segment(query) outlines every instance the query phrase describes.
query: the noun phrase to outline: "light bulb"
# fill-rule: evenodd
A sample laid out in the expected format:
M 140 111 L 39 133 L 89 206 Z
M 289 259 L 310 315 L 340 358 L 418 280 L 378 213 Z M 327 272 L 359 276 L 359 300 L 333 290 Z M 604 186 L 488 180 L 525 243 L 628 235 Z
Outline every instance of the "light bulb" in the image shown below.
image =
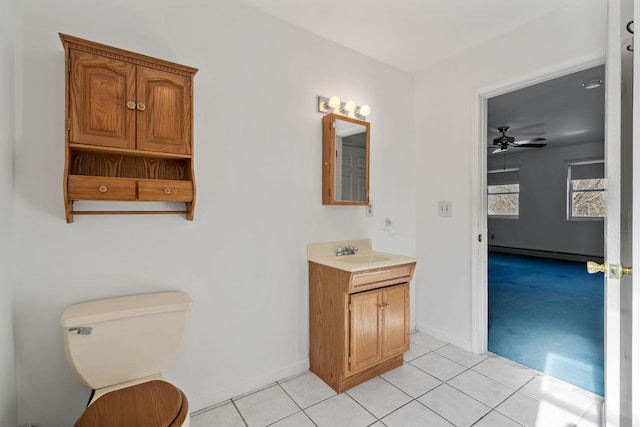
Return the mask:
M 350 113 L 354 111 L 355 111 L 356 105 L 356 103 L 352 100 L 348 100 L 350 101 L 347 101 L 344 107 L 344 111 Z
M 341 101 L 339 97 L 337 96 L 331 96 L 328 101 L 327 104 L 329 108 L 333 108 L 334 109 L 339 107 L 341 103 Z
M 364 105 L 360 107 L 359 111 L 359 115 L 364 116 L 368 116 L 371 112 L 371 107 L 368 105 Z

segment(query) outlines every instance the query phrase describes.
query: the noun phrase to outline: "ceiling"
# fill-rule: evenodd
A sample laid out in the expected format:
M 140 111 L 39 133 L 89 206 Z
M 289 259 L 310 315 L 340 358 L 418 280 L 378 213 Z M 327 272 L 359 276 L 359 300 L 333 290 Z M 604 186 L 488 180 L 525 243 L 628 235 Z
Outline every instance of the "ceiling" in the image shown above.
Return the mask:
M 435 63 L 456 55 L 466 50 L 513 31 L 524 24 L 549 14 L 573 0 L 387 0 L 239 0 L 264 12 L 296 26 L 410 73 L 415 73 Z
M 581 84 L 594 80 L 604 81 L 604 65 L 574 73 L 492 98 L 488 99 L 488 145 L 492 146 L 493 139 L 501 135 L 495 128 L 502 126 L 511 126 L 506 135 L 514 137 L 518 140 L 541 137 L 546 138 L 547 148 L 571 144 L 599 141 L 604 141 L 604 82 L 600 87 L 587 90 Z M 533 149 L 513 148 L 512 152 Z

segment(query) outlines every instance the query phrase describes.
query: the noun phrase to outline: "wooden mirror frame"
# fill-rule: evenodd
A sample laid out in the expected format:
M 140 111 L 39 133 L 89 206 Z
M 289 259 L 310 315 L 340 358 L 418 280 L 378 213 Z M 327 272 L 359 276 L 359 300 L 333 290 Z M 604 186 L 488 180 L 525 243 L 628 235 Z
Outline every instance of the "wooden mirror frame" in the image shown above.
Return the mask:
M 322 199 L 323 205 L 348 205 L 365 206 L 369 204 L 369 186 L 370 164 L 370 123 L 353 118 L 331 113 L 323 116 L 323 156 L 322 179 Z M 365 153 L 366 157 L 365 186 L 365 195 L 364 200 L 343 200 L 335 198 L 336 192 L 335 184 L 336 180 L 336 120 L 349 122 L 358 125 L 364 126 L 366 134 L 366 142 Z

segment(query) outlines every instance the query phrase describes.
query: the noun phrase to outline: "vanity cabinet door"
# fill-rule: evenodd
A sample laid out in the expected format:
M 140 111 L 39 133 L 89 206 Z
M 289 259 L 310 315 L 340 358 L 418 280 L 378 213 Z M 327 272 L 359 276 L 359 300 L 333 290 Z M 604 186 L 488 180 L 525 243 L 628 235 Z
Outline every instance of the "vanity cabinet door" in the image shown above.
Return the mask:
M 409 350 L 409 285 L 407 283 L 354 294 L 351 295 L 350 329 L 350 350 L 349 367 L 350 373 L 354 373 L 378 363 L 383 360 L 403 353 Z
M 401 354 L 409 350 L 409 284 L 403 284 L 401 285 L 393 286 L 383 289 L 383 302 L 384 306 L 383 325 L 383 358 Z
M 349 368 L 352 374 L 353 373 L 378 363 L 382 358 L 382 309 L 383 305 L 382 292 L 379 290 L 372 290 L 351 295 L 350 330 L 350 345 Z

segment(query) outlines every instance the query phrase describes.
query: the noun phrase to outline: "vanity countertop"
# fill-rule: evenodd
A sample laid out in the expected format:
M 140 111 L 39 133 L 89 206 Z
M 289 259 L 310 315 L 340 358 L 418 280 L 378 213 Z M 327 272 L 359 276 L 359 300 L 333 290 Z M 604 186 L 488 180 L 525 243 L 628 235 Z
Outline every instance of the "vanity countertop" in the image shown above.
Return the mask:
M 412 257 L 381 252 L 373 251 L 370 238 L 365 240 L 359 240 L 316 243 L 311 243 L 307 245 L 307 257 L 309 261 L 350 272 L 356 272 L 379 268 L 389 267 L 416 262 L 416 258 Z M 352 245 L 358 248 L 357 252 L 353 255 L 348 255 L 336 256 L 336 248 L 340 246 L 344 247 Z

